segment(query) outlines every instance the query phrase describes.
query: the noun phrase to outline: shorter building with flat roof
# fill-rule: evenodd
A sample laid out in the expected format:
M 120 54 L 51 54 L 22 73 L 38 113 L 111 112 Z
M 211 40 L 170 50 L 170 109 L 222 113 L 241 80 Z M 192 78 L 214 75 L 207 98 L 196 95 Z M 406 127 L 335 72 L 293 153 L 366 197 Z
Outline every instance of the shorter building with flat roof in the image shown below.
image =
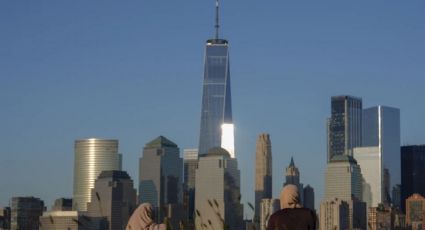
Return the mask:
M 425 198 L 419 194 L 416 193 L 412 195 L 406 200 L 406 224 L 412 228 L 412 230 L 422 230 L 425 226 Z
M 13 197 L 11 204 L 11 229 L 39 229 L 39 218 L 43 213 L 45 209 L 44 203 L 41 199 L 34 197 Z

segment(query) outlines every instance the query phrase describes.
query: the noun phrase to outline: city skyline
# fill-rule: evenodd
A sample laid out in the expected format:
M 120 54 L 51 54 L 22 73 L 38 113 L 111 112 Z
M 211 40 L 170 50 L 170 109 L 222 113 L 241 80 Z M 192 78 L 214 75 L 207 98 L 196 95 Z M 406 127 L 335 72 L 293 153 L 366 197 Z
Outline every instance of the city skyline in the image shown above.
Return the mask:
M 123 169 L 136 181 L 138 169 L 137 159 L 141 156 L 144 144 L 158 135 L 167 136 L 183 149 L 196 147 L 198 142 L 202 72 L 203 41 L 211 37 L 213 25 L 213 2 L 163 3 L 145 2 L 136 3 L 104 4 L 99 9 L 96 3 L 81 3 L 52 2 L 45 5 L 34 3 L 0 3 L 0 25 L 5 31 L 0 47 L 6 53 L 0 59 L 0 94 L 4 111 L 0 116 L 0 133 L 1 175 L 14 175 L 9 177 L 2 176 L 1 183 L 8 185 L 1 193 L 0 206 L 6 206 L 12 196 L 33 195 L 44 200 L 48 207 L 57 197 L 72 196 L 73 170 L 73 144 L 75 140 L 89 137 L 118 139 L 123 157 Z M 235 147 L 241 174 L 242 203 L 254 201 L 254 174 L 252 167 L 255 157 L 255 139 L 260 132 L 268 132 L 273 140 L 273 197 L 277 197 L 290 156 L 294 156 L 302 174 L 301 181 L 315 188 L 317 203 L 324 197 L 324 170 L 326 166 L 326 119 L 330 113 L 330 96 L 347 94 L 363 98 L 363 108 L 378 105 L 385 105 L 401 108 L 401 144 L 423 144 L 425 140 L 423 133 L 425 110 L 420 106 L 425 95 L 421 87 L 425 84 L 424 75 L 425 31 L 423 25 L 425 3 L 418 1 L 407 3 L 386 2 L 382 4 L 363 1 L 352 3 L 285 3 L 259 4 L 249 0 L 239 12 L 240 4 L 223 2 L 221 35 L 231 40 L 233 115 L 235 123 Z M 22 161 L 33 162 L 22 167 Z M 253 19 L 254 11 L 259 15 Z

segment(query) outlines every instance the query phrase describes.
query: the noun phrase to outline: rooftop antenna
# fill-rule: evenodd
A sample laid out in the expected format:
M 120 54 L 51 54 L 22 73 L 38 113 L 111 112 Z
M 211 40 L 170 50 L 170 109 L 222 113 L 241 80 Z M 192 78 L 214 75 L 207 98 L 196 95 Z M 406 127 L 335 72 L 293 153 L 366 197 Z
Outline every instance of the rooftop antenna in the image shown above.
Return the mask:
M 219 38 L 219 26 L 220 28 L 219 23 L 219 0 L 216 0 L 216 15 L 215 30 L 215 39 L 218 40 Z

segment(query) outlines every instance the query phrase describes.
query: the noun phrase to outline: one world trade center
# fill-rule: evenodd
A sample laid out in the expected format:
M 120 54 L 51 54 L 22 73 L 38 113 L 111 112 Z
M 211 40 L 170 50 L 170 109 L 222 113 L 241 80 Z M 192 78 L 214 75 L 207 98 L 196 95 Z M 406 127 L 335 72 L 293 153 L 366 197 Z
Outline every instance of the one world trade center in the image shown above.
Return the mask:
M 235 157 L 234 150 L 234 132 L 232 116 L 230 80 L 229 55 L 229 46 L 227 40 L 219 38 L 219 10 L 218 1 L 216 1 L 216 11 L 215 38 L 207 40 L 205 50 L 203 92 L 202 101 L 201 120 L 199 146 L 199 152 L 200 156 L 206 154 L 208 150 L 214 147 L 221 147 L 227 150 L 233 159 Z

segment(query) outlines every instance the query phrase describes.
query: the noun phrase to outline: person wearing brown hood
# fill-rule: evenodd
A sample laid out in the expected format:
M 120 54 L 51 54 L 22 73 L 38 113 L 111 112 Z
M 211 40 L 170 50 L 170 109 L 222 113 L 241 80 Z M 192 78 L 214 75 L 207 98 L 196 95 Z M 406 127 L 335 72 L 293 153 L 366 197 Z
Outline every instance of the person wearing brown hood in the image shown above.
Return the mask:
M 280 194 L 280 202 L 281 210 L 274 213 L 270 216 L 268 223 L 267 230 L 316 230 L 316 215 L 314 211 L 307 208 L 303 208 L 300 204 L 299 194 L 297 186 L 290 184 L 285 186 L 284 186 Z
M 127 225 L 126 230 L 166 230 L 166 226 L 163 224 L 157 224 L 153 221 L 152 216 L 152 205 L 148 203 L 142 203 L 133 213 L 129 220 Z

